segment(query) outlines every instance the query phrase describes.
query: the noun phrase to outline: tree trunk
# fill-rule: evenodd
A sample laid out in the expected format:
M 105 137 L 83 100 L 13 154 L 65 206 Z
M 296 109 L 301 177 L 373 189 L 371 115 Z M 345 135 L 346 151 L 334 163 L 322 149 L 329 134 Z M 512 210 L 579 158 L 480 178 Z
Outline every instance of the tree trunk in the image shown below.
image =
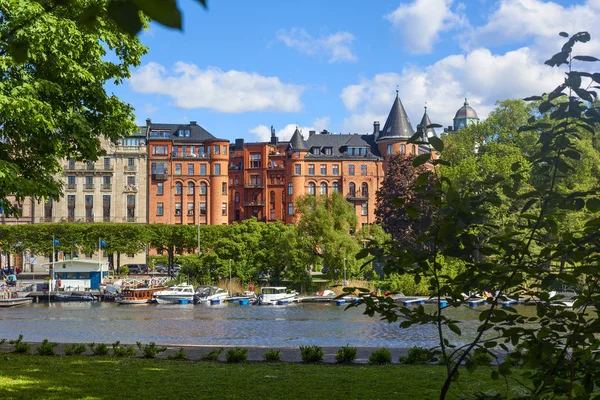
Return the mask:
M 117 274 L 120 274 L 120 254 L 121 253 L 117 252 Z

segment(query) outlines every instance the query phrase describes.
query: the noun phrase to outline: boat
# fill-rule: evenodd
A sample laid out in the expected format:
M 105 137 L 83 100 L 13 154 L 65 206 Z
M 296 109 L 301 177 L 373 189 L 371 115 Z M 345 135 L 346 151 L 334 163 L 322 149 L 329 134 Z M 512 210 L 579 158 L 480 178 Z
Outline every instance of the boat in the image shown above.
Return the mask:
M 17 294 L 6 290 L 3 291 L 0 291 L 0 307 L 12 307 L 22 305 L 31 304 L 34 298 L 28 297 L 12 297 Z
M 194 303 L 207 303 L 211 304 L 217 300 L 220 302 L 224 301 L 228 296 L 228 292 L 224 289 L 213 286 L 200 286 L 196 291 L 194 298 Z
M 154 299 L 160 304 L 164 304 L 175 303 L 184 304 L 193 303 L 194 299 L 195 292 L 193 286 L 186 283 L 183 284 L 172 286 L 165 290 L 158 291 L 153 294 Z
M 68 294 L 64 293 L 58 293 L 54 295 L 54 300 L 60 302 L 94 302 L 98 300 L 96 296 L 89 294 L 82 294 L 72 293 Z
M 263 287 L 260 294 L 258 295 L 257 302 L 258 305 L 274 305 L 278 304 L 282 305 L 299 301 L 298 300 L 298 293 L 295 291 L 290 291 L 285 287 Z
M 142 288 L 130 288 L 124 289 L 122 293 L 113 300 L 117 303 L 125 305 L 146 304 L 154 302 L 153 294 L 159 291 L 163 291 L 167 289 L 166 287 L 146 287 Z

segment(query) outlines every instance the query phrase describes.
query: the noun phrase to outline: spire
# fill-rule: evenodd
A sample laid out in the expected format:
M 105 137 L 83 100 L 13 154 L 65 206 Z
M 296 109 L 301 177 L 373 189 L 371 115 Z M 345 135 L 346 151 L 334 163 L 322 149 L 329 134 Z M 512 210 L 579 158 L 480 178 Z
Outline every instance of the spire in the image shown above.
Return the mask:
M 306 150 L 306 148 L 303 137 L 300 132 L 297 126 L 289 142 L 290 147 L 294 150 L 296 151 L 301 150 Z
M 417 126 L 417 131 L 424 132 L 427 134 L 423 136 L 423 140 L 427 137 L 437 136 L 435 131 L 434 128 L 428 128 L 426 127 L 432 124 L 432 123 L 428 115 L 427 110 L 427 105 L 425 105 L 424 110 L 425 108 L 424 114 L 422 118 L 420 123 Z
M 408 139 L 415 133 L 408 117 L 399 97 L 399 90 L 397 89 L 397 94 L 383 129 L 378 140 L 390 139 L 391 138 L 397 139 L 402 138 Z

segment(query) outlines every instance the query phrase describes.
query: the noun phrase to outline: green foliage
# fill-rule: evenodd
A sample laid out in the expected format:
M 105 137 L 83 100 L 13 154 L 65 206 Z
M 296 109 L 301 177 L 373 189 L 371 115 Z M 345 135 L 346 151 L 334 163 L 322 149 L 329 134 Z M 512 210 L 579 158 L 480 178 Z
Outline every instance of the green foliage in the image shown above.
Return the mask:
M 168 356 L 168 359 L 173 360 L 184 360 L 187 358 L 186 355 L 185 351 L 182 346 L 177 352 Z
M 314 345 L 310 346 L 299 346 L 302 361 L 306 363 L 312 363 L 321 362 L 323 359 L 323 349 L 319 346 Z
M 392 355 L 388 348 L 381 348 L 374 351 L 373 351 L 369 357 L 368 363 L 370 364 L 377 365 L 381 365 L 388 364 L 392 363 Z
M 80 355 L 86 352 L 86 348 L 85 344 L 81 343 L 74 343 L 72 344 L 67 344 L 64 351 L 65 355 L 69 356 L 76 355 Z
M 112 344 L 113 354 L 113 356 L 118 357 L 132 357 L 136 355 L 136 351 L 134 346 L 130 345 L 121 346 L 120 341 L 116 341 L 116 342 Z
M 18 338 L 14 340 L 10 340 L 9 343 L 10 344 L 14 346 L 14 351 L 17 353 L 29 353 L 31 347 L 29 343 L 25 342 L 22 341 L 24 335 L 20 334 Z
M 214 349 L 207 353 L 202 355 L 200 358 L 201 361 L 218 361 L 219 359 L 220 354 L 223 352 L 223 348 L 217 348 L 219 349 Z
M 93 343 L 88 344 L 88 346 L 91 350 L 92 351 L 92 355 L 97 356 L 103 356 L 108 355 L 109 351 L 109 349 L 107 345 L 103 343 L 97 343 L 99 344 Z
M 427 363 L 433 361 L 435 357 L 433 352 L 431 350 L 423 348 L 418 346 L 413 346 L 408 352 L 407 356 L 399 356 L 399 362 L 403 364 L 420 364 Z
M 263 359 L 268 362 L 273 362 L 280 361 L 281 357 L 280 350 L 271 349 L 271 350 L 266 351 L 263 356 Z
M 59 344 L 55 342 L 49 342 L 48 339 L 44 339 L 44 341 L 37 347 L 36 351 L 39 355 L 46 356 L 52 356 L 56 355 L 55 351 L 55 347 Z
M 126 266 L 121 266 L 120 269 L 120 273 L 123 275 L 128 275 L 129 273 L 129 267 L 125 265 Z
M 5 338 L 0 338 L 0 346 L 6 342 L 8 340 Z
M 335 358 L 337 363 L 351 363 L 356 359 L 357 353 L 357 349 L 354 347 L 349 347 L 349 345 L 340 348 L 336 353 L 336 354 Z
M 155 358 L 158 354 L 167 350 L 167 348 L 165 347 L 157 346 L 154 341 L 144 345 L 143 346 L 140 342 L 136 342 L 136 345 L 140 351 L 141 351 L 144 358 Z
M 247 355 L 248 349 L 244 349 L 237 347 L 228 350 L 226 354 L 226 362 L 229 363 L 236 363 L 243 362 L 247 360 Z

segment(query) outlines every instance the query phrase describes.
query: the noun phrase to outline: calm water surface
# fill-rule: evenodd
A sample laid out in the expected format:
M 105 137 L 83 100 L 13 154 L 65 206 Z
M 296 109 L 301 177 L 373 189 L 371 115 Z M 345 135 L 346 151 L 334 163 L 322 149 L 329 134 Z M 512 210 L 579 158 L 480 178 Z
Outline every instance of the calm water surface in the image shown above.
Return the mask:
M 240 306 L 236 304 L 225 304 L 216 306 L 188 305 L 160 305 L 126 306 L 109 303 L 51 303 L 4 309 L 0 309 L 0 338 L 12 339 L 23 333 L 24 340 L 37 342 L 46 339 L 58 342 L 98 342 L 111 343 L 118 340 L 123 343 L 148 342 L 153 341 L 159 344 L 182 345 L 203 345 L 296 347 L 300 345 L 341 346 L 348 344 L 354 346 L 400 348 L 416 346 L 430 347 L 437 344 L 437 335 L 434 326 L 415 326 L 408 329 L 400 329 L 397 324 L 393 324 L 363 315 L 363 307 L 348 309 L 329 303 L 298 304 L 287 306 Z M 475 326 L 475 321 L 480 311 L 464 307 L 456 317 L 467 321 L 462 326 L 463 335 L 469 337 Z

